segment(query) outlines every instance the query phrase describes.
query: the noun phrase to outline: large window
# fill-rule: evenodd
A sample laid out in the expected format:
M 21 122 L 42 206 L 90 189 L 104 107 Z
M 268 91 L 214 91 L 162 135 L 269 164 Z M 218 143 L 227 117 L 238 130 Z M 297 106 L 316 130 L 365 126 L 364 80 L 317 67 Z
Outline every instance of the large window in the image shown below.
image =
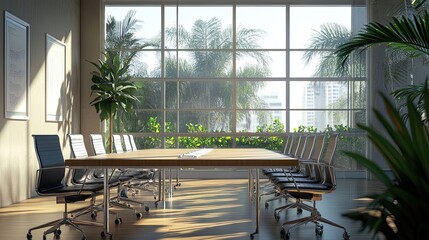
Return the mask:
M 134 114 L 119 113 L 114 127 L 117 132 L 129 132 L 138 137 L 138 142 L 141 148 L 164 147 L 239 147 L 254 146 L 281 149 L 285 134 L 300 131 L 316 131 L 320 132 L 339 131 L 343 134 L 343 145 L 348 149 L 364 151 L 365 143 L 356 128 L 356 123 L 366 121 L 366 90 L 367 84 L 366 57 L 361 55 L 351 59 L 343 71 L 337 71 L 333 52 L 336 47 L 358 32 L 365 22 L 366 7 L 360 6 L 349 6 L 253 5 L 162 5 L 105 5 L 106 26 L 106 47 L 125 53 L 139 49 L 130 73 L 139 87 L 138 97 L 140 102 L 136 104 Z M 349 160 L 345 160 L 339 164 L 344 169 L 356 169 Z

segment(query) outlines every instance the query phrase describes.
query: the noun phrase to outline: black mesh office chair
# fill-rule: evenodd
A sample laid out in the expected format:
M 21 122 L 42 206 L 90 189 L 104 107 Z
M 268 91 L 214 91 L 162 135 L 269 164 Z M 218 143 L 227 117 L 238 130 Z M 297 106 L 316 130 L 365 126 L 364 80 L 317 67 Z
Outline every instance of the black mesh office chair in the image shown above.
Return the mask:
M 43 239 L 46 240 L 46 235 L 52 233 L 58 238 L 61 233 L 60 227 L 63 225 L 69 225 L 82 233 L 82 239 L 86 239 L 85 233 L 83 231 L 79 226 L 80 225 L 103 227 L 102 223 L 83 221 L 73 218 L 68 217 L 67 204 L 90 199 L 94 201 L 96 195 L 100 195 L 103 189 L 103 184 L 94 184 L 88 185 L 84 184 L 74 185 L 66 185 L 66 170 L 58 136 L 56 135 L 33 135 L 35 149 L 40 168 L 36 171 L 36 192 L 41 196 L 55 196 L 58 203 L 64 203 L 64 208 L 63 217 L 59 219 L 29 229 L 27 235 L 28 240 L 32 239 L 31 231 L 42 228 L 51 227 L 43 233 Z
M 333 192 L 336 188 L 335 168 L 332 164 L 333 157 L 335 153 L 338 140 L 338 134 L 334 134 L 329 137 L 327 146 L 324 154 L 323 163 L 308 163 L 314 165 L 314 169 L 317 170 L 320 177 L 320 182 L 316 183 L 279 182 L 275 185 L 282 192 L 287 195 L 296 199 L 295 203 L 290 204 L 275 210 L 278 215 L 278 211 L 288 209 L 291 207 L 300 207 L 310 211 L 310 216 L 286 222 L 282 226 L 281 234 L 284 240 L 290 240 L 290 231 L 295 228 L 307 223 L 312 222 L 316 224 L 315 234 L 320 237 L 323 233 L 323 225 L 319 223 L 322 222 L 332 226 L 340 228 L 344 230 L 343 237 L 346 240 L 350 239 L 350 236 L 345 227 L 342 226 L 323 217 L 316 207 L 316 202 L 321 200 L 323 195 Z M 312 201 L 312 206 L 305 205 L 302 201 Z

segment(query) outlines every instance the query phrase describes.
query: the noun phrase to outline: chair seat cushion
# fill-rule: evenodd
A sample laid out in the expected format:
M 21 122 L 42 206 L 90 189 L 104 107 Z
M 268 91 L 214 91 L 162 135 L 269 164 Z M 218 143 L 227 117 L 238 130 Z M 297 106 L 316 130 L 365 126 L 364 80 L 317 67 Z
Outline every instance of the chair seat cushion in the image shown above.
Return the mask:
M 325 191 L 332 189 L 332 186 L 328 185 L 330 184 L 315 183 L 317 184 L 309 183 L 297 183 L 296 185 L 293 183 L 287 182 L 289 183 L 280 183 L 275 185 L 282 190 L 293 189 L 309 190 L 313 190 L 318 191 L 318 190 Z
M 294 178 L 294 181 L 292 178 L 284 177 L 278 177 L 276 178 L 275 178 L 271 181 L 275 184 L 282 183 L 293 183 L 295 181 L 297 183 L 318 183 L 321 181 L 311 178 Z

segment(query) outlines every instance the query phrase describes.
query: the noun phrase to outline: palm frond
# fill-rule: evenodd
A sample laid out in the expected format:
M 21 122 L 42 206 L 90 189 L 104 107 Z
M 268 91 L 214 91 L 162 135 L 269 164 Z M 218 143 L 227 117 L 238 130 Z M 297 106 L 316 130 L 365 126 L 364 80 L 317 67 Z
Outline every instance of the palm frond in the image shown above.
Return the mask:
M 351 53 L 355 51 L 362 51 L 371 46 L 381 44 L 386 44 L 394 48 L 403 49 L 410 52 L 412 57 L 429 54 L 429 14 L 426 12 L 423 17 L 415 16 L 411 19 L 404 16 L 401 18 L 393 18 L 391 23 L 384 25 L 376 22 L 367 24 L 360 33 L 355 36 L 348 42 L 339 46 L 335 52 L 335 54 L 341 59 L 342 65 L 346 62 Z

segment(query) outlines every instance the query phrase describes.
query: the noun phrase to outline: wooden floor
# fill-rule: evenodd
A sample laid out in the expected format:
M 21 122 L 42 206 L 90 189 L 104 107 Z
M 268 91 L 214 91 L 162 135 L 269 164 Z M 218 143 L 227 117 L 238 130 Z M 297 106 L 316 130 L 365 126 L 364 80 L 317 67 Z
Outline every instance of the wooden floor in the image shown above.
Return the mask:
M 182 185 L 175 191 L 172 199 L 159 204 L 158 208 L 154 208 L 153 199 L 147 192 L 134 198 L 147 201 L 150 208 L 149 213 L 144 213 L 142 219 L 137 220 L 133 211 L 117 209 L 124 223 L 116 225 L 111 218 L 111 231 L 115 240 L 150 240 L 154 239 L 165 240 L 181 239 L 194 240 L 210 239 L 214 240 L 233 239 L 250 239 L 249 234 L 255 230 L 254 212 L 247 194 L 247 180 L 229 180 L 182 180 Z M 378 182 L 359 179 L 338 179 L 338 187 L 335 192 L 327 195 L 316 205 L 323 216 L 346 227 L 353 240 L 366 239 L 371 239 L 371 235 L 359 232 L 360 224 L 341 217 L 341 213 L 366 204 L 364 200 L 357 199 L 370 192 L 380 191 L 381 187 Z M 55 198 L 38 197 L 0 209 L 0 233 L 1 239 L 25 239 L 28 228 L 44 223 L 62 216 L 63 205 L 55 203 Z M 301 216 L 307 216 L 307 211 L 298 216 L 295 209 L 281 215 L 279 222 L 274 219 L 273 209 L 285 203 L 285 201 L 272 201 L 268 209 L 263 208 L 266 197 L 261 201 L 261 225 L 259 233 L 253 239 L 267 240 L 280 239 L 281 223 L 286 220 L 291 220 Z M 301 239 L 338 240 L 342 239 L 343 230 L 324 224 L 324 232 L 322 237 L 316 237 L 314 224 L 310 223 L 291 232 L 291 239 Z M 68 240 L 82 239 L 80 233 L 69 227 L 62 227 L 61 239 Z M 86 233 L 88 240 L 100 239 L 101 228 L 93 227 L 82 227 Z M 34 230 L 32 234 L 34 240 L 42 239 L 43 230 Z M 79 218 L 90 221 L 90 216 L 86 215 Z M 100 212 L 97 220 L 101 222 L 103 216 Z M 69 207 L 73 209 L 82 205 L 74 204 Z M 51 233 L 46 239 L 54 239 Z

